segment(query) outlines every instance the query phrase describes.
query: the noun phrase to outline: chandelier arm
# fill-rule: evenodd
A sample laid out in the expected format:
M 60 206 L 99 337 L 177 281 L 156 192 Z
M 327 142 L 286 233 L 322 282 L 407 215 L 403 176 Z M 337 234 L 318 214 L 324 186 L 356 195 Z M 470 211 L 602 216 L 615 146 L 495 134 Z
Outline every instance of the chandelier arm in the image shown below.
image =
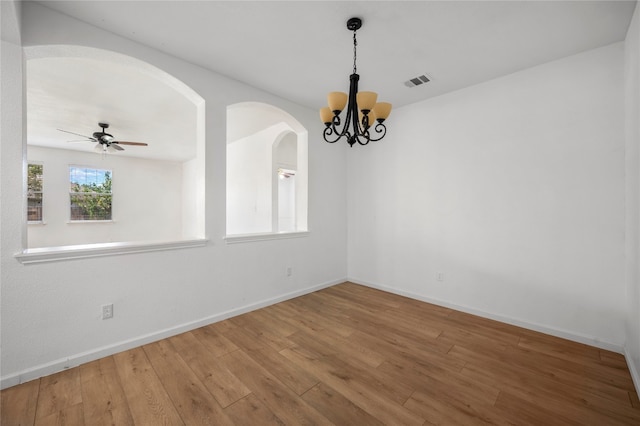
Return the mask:
M 338 134 L 333 130 L 331 126 L 329 126 L 324 129 L 323 133 L 323 137 L 326 142 L 330 143 L 334 143 L 341 139 L 342 136 Z M 336 138 L 334 139 L 330 139 L 331 134 L 337 134 Z
M 356 136 L 357 141 L 360 145 L 364 145 L 368 144 L 371 140 L 370 129 L 368 121 L 369 119 L 368 114 L 363 114 L 361 123 L 359 120 L 354 120 L 354 125 Z M 364 139 L 364 142 L 361 140 Z
M 369 118 L 368 114 L 363 114 L 361 126 L 361 130 L 363 134 L 368 131 L 369 127 L 370 127 Z
M 369 114 L 363 114 L 361 123 L 359 123 L 359 127 L 358 129 L 360 134 L 366 138 L 368 140 L 370 140 L 370 131 Z
M 365 145 L 369 143 L 371 139 L 370 136 L 369 129 L 363 126 L 363 127 L 359 128 L 359 134 L 357 138 L 356 137 L 357 141 L 360 145 Z M 363 138 L 364 142 L 360 139 Z
M 370 141 L 378 141 L 382 139 L 386 134 L 386 127 L 383 123 L 379 123 L 372 127 L 375 131 L 376 136 L 378 133 L 380 136 L 376 138 L 370 137 Z
M 358 137 L 357 142 L 361 145 L 367 145 L 370 141 L 369 137 L 368 139 L 367 137 L 363 143 Z
M 351 96 L 348 101 L 347 112 L 344 123 L 343 134 L 346 138 L 348 144 L 352 147 L 355 142 L 355 138 L 357 138 L 357 130 L 355 127 L 353 130 L 353 134 L 349 131 L 350 123 L 352 122 L 352 118 Z
M 334 143 L 341 139 L 344 135 L 344 128 L 342 132 L 338 131 L 338 127 L 341 123 L 339 116 L 335 115 L 333 118 L 331 123 L 324 129 L 323 136 L 326 142 Z M 330 139 L 330 136 L 335 134 L 335 139 Z
M 348 131 L 348 127 L 346 124 L 349 121 L 345 121 L 345 126 L 340 131 L 339 128 L 341 121 L 339 115 L 334 115 L 330 124 L 324 129 L 323 134 L 324 140 L 329 143 L 334 143 L 346 136 L 348 138 L 350 137 L 350 133 Z M 331 135 L 335 135 L 335 138 L 331 139 Z M 347 116 L 347 119 L 348 120 L 349 116 Z
M 350 120 L 354 128 L 353 129 L 354 137 L 357 137 L 362 134 L 359 121 L 358 113 L 357 98 L 358 88 L 359 74 L 353 73 L 350 77 L 350 86 L 348 102 L 348 113 L 347 118 L 345 122 L 345 126 L 348 126 Z

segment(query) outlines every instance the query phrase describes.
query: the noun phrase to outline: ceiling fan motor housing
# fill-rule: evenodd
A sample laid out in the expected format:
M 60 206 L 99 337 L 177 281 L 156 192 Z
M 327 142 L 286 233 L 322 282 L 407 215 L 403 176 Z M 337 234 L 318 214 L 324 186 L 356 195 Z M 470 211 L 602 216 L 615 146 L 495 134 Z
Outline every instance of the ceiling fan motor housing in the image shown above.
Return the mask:
M 97 139 L 100 143 L 104 143 L 109 144 L 113 141 L 114 137 L 110 134 L 106 133 L 105 130 L 109 127 L 108 123 L 99 122 L 98 124 L 102 129 L 102 131 L 93 133 L 93 137 Z
M 110 134 L 102 132 L 97 132 L 93 134 L 95 138 L 96 138 L 102 143 L 111 143 L 114 139 L 114 137 Z
M 140 142 L 120 141 L 116 141 L 113 135 L 105 132 L 105 130 L 109 127 L 108 123 L 99 122 L 98 124 L 102 130 L 97 132 L 94 132 L 91 137 L 81 134 L 60 129 L 57 130 L 67 133 L 69 133 L 87 138 L 89 141 L 98 142 L 97 149 L 104 148 L 104 151 L 110 150 L 121 151 L 125 150 L 119 145 L 127 145 L 146 146 L 149 144 Z

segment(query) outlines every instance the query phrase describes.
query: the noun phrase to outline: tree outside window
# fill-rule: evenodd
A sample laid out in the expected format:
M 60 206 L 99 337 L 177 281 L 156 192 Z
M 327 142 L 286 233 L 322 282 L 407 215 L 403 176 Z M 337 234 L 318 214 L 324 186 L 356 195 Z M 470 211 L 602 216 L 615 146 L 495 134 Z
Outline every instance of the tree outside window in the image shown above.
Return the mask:
M 112 174 L 111 170 L 105 170 L 74 166 L 70 166 L 70 220 L 74 221 L 101 220 L 112 220 Z
M 43 204 L 43 164 L 28 164 L 27 186 L 28 194 L 27 221 L 32 222 L 43 222 L 43 212 L 42 208 Z

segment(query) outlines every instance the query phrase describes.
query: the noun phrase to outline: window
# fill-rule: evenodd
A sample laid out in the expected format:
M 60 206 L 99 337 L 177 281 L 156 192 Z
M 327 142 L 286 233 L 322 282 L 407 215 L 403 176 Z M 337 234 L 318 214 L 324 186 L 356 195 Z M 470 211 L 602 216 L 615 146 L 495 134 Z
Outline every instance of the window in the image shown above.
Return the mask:
M 27 219 L 30 222 L 43 222 L 43 212 L 42 208 L 43 200 L 43 164 L 28 164 L 28 173 L 27 178 L 28 196 Z
M 69 166 L 70 182 L 70 221 L 108 221 L 112 220 L 112 174 L 111 170 L 96 169 L 84 167 Z

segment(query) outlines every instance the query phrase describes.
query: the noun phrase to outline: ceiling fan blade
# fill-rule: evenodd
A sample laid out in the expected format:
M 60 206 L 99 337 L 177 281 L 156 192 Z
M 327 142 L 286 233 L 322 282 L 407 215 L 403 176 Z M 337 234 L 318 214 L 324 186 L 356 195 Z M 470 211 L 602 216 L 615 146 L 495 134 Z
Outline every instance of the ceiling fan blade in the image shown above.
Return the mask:
M 136 142 L 118 141 L 114 141 L 111 143 L 124 145 L 143 146 L 148 146 L 148 144 L 146 143 Z
M 83 140 L 70 140 L 65 142 L 69 143 L 86 142 L 96 142 L 94 141 L 89 140 L 85 139 Z
M 73 132 L 68 131 L 60 129 L 56 129 L 59 131 L 72 134 L 79 136 L 84 137 L 92 141 L 96 141 L 96 142 L 98 141 L 94 138 L 93 137 L 80 134 Z
M 114 148 L 116 150 L 122 151 L 125 149 L 123 148 L 118 145 L 114 143 L 113 143 L 109 145 L 110 148 Z

